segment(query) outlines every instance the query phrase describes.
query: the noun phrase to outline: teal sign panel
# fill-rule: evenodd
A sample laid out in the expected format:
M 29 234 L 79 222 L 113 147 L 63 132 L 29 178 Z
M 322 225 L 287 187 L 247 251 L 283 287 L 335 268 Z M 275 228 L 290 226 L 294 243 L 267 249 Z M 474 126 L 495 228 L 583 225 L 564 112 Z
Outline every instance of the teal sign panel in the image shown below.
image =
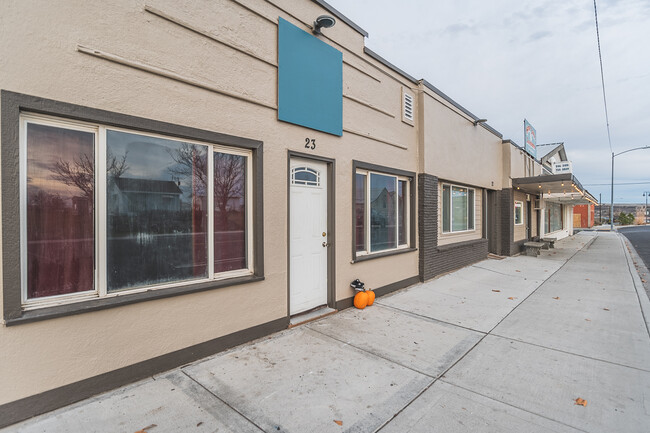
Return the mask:
M 279 18 L 278 46 L 279 50 L 278 65 L 278 119 L 287 122 L 339 136 L 342 136 L 342 53 L 310 34 L 302 30 L 283 19 Z

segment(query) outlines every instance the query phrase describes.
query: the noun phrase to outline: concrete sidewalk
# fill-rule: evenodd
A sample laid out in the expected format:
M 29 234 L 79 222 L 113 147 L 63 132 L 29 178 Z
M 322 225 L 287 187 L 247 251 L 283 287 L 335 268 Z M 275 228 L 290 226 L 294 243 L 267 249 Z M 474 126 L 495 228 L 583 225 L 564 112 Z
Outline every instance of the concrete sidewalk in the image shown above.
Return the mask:
M 650 432 L 650 337 L 646 320 L 650 315 L 650 305 L 620 235 L 614 233 L 584 232 L 560 242 L 537 258 L 523 256 L 484 261 L 423 284 L 416 285 L 379 299 L 366 310 L 351 309 L 224 352 L 172 371 L 35 418 L 0 431 L 29 432 L 135 432 L 142 429 L 151 433 L 186 431 L 279 432 L 513 432 Z M 587 401 L 587 406 L 575 405 L 577 397 Z

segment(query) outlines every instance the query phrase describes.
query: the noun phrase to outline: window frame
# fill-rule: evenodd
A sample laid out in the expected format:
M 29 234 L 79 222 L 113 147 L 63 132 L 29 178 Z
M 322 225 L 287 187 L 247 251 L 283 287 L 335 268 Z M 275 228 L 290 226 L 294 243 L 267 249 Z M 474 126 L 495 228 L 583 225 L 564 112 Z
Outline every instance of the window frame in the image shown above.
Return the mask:
M 3 317 L 7 326 L 102 309 L 251 282 L 264 280 L 263 254 L 262 163 L 262 141 L 255 140 L 189 127 L 71 104 L 2 90 L 1 94 L 2 136 L 0 155 L 2 166 L 3 284 Z M 247 269 L 214 274 L 213 225 L 213 190 L 210 186 L 208 201 L 210 212 L 208 220 L 209 268 L 208 278 L 162 284 L 129 289 L 101 296 L 98 273 L 102 268 L 99 263 L 106 258 L 106 244 L 101 242 L 102 232 L 105 238 L 105 212 L 107 200 L 105 176 L 95 175 L 95 265 L 93 290 L 27 300 L 25 246 L 27 230 L 26 222 L 26 130 L 28 122 L 85 131 L 92 130 L 95 134 L 95 173 L 105 173 L 106 130 L 121 130 L 126 132 L 203 145 L 208 147 L 208 157 L 212 158 L 215 151 L 247 156 L 246 200 L 247 248 Z M 208 176 L 213 177 L 211 162 Z
M 353 160 L 352 183 L 352 252 L 353 262 L 361 261 L 408 252 L 416 251 L 415 244 L 415 190 L 414 185 L 415 173 L 403 170 Z M 409 201 L 405 204 L 406 244 L 399 245 L 399 200 L 396 198 L 396 215 L 395 236 L 397 247 L 374 252 L 370 251 L 370 242 L 371 226 L 369 222 L 371 217 L 370 200 L 370 177 L 372 173 L 395 178 L 395 193 L 399 188 L 399 181 L 405 181 L 407 190 L 404 194 L 404 198 Z M 364 236 L 365 250 L 361 251 L 356 250 L 356 174 L 362 174 L 366 176 L 364 212 Z
M 476 189 L 472 187 L 446 182 L 441 182 L 440 191 L 440 220 L 439 222 L 442 235 L 450 235 L 462 233 L 476 232 L 476 202 L 477 198 Z M 472 227 L 464 230 L 453 230 L 453 214 L 452 193 L 454 188 L 460 188 L 467 189 L 469 196 L 469 192 L 471 189 L 473 197 L 472 210 L 474 214 L 472 218 Z M 450 190 L 449 205 L 449 221 L 450 227 L 449 231 L 445 231 L 443 222 L 444 220 L 444 199 L 443 195 L 445 186 L 449 186 Z M 468 200 L 468 228 L 469 226 L 469 198 Z
M 513 213 L 514 218 L 514 225 L 518 226 L 524 224 L 524 218 L 523 201 L 514 200 L 514 215 Z M 521 222 L 517 223 L 517 213 L 519 209 L 520 217 L 520 221 Z

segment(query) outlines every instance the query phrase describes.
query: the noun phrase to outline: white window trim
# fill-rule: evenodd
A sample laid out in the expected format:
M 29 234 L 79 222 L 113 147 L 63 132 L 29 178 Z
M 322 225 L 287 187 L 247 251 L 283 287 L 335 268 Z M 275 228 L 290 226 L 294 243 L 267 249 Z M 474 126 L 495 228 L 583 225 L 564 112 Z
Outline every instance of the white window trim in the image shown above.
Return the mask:
M 252 151 L 217 144 L 124 128 L 108 126 L 97 123 L 69 120 L 52 116 L 24 113 L 20 115 L 19 165 L 20 241 L 21 303 L 24 311 L 100 298 L 110 298 L 155 290 L 196 284 L 250 275 L 254 275 L 253 232 L 253 217 L 254 213 Z M 96 229 L 94 283 L 94 289 L 86 291 L 31 299 L 27 298 L 27 153 L 27 123 L 31 123 L 88 132 L 95 134 L 95 173 L 106 173 L 106 131 L 110 130 L 206 146 L 208 162 L 208 179 L 214 179 L 214 152 L 246 156 L 246 229 L 247 268 L 223 272 L 218 274 L 214 274 L 214 181 L 209 181 L 208 186 L 207 208 L 208 212 L 208 277 L 125 289 L 108 293 L 107 288 L 107 258 L 106 254 L 107 238 L 107 187 L 106 176 L 95 175 L 95 225 Z
M 444 194 L 444 186 L 450 186 L 450 204 L 449 209 L 450 213 L 449 217 L 450 225 L 450 231 L 444 231 L 444 225 L 442 224 L 444 217 L 444 208 L 443 199 L 440 200 L 441 206 L 440 219 L 441 217 L 440 223 L 443 236 L 444 235 L 453 235 L 465 233 L 476 232 L 476 218 L 474 214 L 473 225 L 472 229 L 460 230 L 453 230 L 453 207 L 451 203 L 451 192 L 455 186 L 457 188 L 462 188 L 473 191 L 473 195 L 474 197 L 472 210 L 475 214 L 476 211 L 476 192 L 475 188 L 467 187 L 467 186 L 448 183 L 443 183 L 440 190 L 441 196 Z M 468 207 L 468 222 L 469 220 L 469 205 Z
M 355 174 L 361 174 L 366 176 L 365 186 L 364 221 L 365 236 L 364 237 L 364 244 L 365 250 L 356 252 L 356 257 L 367 256 L 402 250 L 410 248 L 410 197 L 411 179 L 403 176 L 377 171 L 362 169 L 357 169 Z M 397 247 L 378 251 L 370 251 L 369 244 L 370 246 L 371 226 L 369 219 L 371 214 L 370 201 L 370 174 L 374 174 L 393 177 L 395 178 L 395 191 L 398 192 L 398 181 L 405 181 L 406 189 L 403 193 L 404 197 L 406 236 L 406 244 L 399 245 L 399 223 L 398 218 L 400 210 L 399 204 L 399 200 L 396 200 L 396 231 L 395 235 L 398 243 Z
M 515 201 L 514 204 L 514 223 L 516 226 L 523 225 L 524 223 L 523 201 Z M 516 217 L 518 205 L 519 205 L 519 209 L 521 214 L 520 222 L 519 223 L 515 222 L 517 221 L 517 217 Z

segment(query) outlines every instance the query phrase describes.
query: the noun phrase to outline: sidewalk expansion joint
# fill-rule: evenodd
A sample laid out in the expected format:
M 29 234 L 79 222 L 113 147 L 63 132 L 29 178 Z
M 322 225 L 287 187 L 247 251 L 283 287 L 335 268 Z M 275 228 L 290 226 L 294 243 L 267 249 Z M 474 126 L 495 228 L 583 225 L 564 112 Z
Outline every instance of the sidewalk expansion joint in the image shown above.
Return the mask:
M 265 430 L 262 428 L 253 421 L 247 417 L 241 412 L 224 400 L 219 397 L 213 392 L 197 380 L 187 373 L 181 368 L 180 371 L 187 377 L 211 395 L 216 399 L 220 401 L 225 405 L 230 408 L 262 432 Z
M 603 359 L 568 351 L 556 348 L 546 346 L 534 343 L 519 339 L 491 333 L 490 336 L 492 336 L 511 341 L 515 341 L 521 343 L 549 350 L 579 357 L 609 364 L 621 367 L 632 369 L 639 371 L 650 373 L 650 370 L 632 366 L 619 363 Z
M 522 411 L 539 417 L 570 428 L 583 432 L 587 433 L 589 431 L 580 428 L 541 414 L 536 412 L 531 411 L 521 407 L 514 405 L 510 403 L 504 402 L 493 397 L 486 395 L 465 387 L 457 385 L 443 379 L 439 379 L 441 382 L 454 387 L 459 388 L 471 393 L 493 401 Z
M 487 332 L 456 324 L 439 319 L 434 318 L 413 312 L 406 310 L 390 305 L 383 304 L 380 300 L 376 302 L 379 306 L 397 311 L 416 318 L 424 319 L 431 322 L 443 324 L 475 332 L 482 334 L 487 334 Z
M 345 341 L 341 339 L 312 328 L 307 326 L 309 330 L 310 330 L 326 337 L 343 344 L 354 348 L 363 352 L 397 365 L 412 371 L 430 378 L 434 380 L 434 381 L 442 375 L 436 376 L 432 375 L 418 370 L 412 367 L 405 365 L 381 355 L 368 350 L 362 347 L 357 346 L 352 343 Z

